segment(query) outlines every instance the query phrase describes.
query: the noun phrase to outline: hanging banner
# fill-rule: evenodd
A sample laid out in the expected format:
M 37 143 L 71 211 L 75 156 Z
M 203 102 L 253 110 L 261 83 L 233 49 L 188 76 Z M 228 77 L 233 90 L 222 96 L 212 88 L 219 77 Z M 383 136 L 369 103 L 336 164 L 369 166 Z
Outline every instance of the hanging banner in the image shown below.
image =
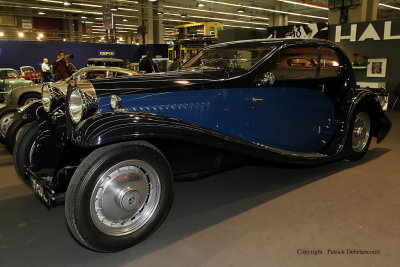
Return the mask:
M 114 29 L 113 28 L 113 15 L 111 9 L 111 4 L 107 3 L 103 5 L 103 29 L 108 30 Z
M 287 26 L 269 27 L 267 29 L 267 39 L 284 38 L 303 38 L 310 39 L 312 38 L 327 39 L 329 38 L 328 29 L 328 23 L 313 23 L 309 24 L 303 24 Z

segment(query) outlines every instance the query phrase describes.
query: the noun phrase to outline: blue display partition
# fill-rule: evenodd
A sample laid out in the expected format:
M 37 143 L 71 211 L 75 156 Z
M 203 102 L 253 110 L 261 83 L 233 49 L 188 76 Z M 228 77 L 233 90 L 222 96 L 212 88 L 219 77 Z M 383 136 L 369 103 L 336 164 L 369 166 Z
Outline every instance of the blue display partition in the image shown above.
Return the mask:
M 10 41 L 0 40 L 0 68 L 9 67 L 17 69 L 21 66 L 34 66 L 36 70 L 40 70 L 40 65 L 44 58 L 48 58 L 50 63 L 55 59 L 59 50 L 63 50 L 67 54 L 71 54 L 74 56 L 70 61 L 78 68 L 84 67 L 88 58 L 99 57 L 110 57 L 119 58 L 125 60 L 129 59 L 130 62 L 139 62 L 140 58 L 148 51 L 152 52 L 154 56 L 159 55 L 165 58 L 168 54 L 168 46 L 163 44 L 135 45 L 113 44 L 77 43 L 79 42 L 55 42 L 33 41 Z

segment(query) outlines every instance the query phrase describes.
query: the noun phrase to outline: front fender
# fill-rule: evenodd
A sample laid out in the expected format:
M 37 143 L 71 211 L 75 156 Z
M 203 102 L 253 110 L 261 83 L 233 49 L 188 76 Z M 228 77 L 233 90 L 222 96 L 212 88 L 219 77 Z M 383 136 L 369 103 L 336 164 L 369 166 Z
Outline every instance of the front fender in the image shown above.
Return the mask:
M 42 107 L 42 103 L 41 100 L 39 100 L 27 105 L 23 106 L 17 109 L 17 111 L 15 119 L 20 119 L 29 120 L 31 121 L 36 119 L 40 116 L 41 116 L 45 115 Z
M 209 129 L 187 122 L 173 118 L 150 113 L 118 111 L 120 112 L 111 112 L 101 113 L 90 117 L 79 124 L 72 133 L 71 140 L 75 146 L 87 148 L 101 146 L 117 142 L 141 139 L 159 139 L 174 140 L 202 144 L 211 142 L 215 144 L 216 140 L 223 140 L 229 137 Z

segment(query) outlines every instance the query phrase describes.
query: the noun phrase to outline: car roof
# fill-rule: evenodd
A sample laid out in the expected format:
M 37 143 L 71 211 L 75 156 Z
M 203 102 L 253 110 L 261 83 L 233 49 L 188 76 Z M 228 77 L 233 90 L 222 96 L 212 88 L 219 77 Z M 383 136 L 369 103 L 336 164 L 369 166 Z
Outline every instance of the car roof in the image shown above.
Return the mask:
M 86 61 L 94 61 L 109 62 L 123 62 L 123 60 L 122 59 L 114 58 L 90 58 Z
M 310 44 L 321 45 L 323 44 L 333 46 L 337 46 L 333 42 L 323 39 L 312 39 L 292 38 L 280 38 L 276 39 L 256 39 L 236 41 L 221 43 L 209 46 L 204 49 L 223 48 L 239 48 L 237 47 L 246 48 L 264 47 L 277 46 L 281 46 L 287 44 Z
M 11 68 L 0 68 L 0 70 L 10 70 L 17 71 L 15 69 Z
M 79 70 L 82 70 L 87 71 L 96 70 L 100 70 L 117 71 L 132 72 L 136 72 L 129 69 L 117 67 L 107 66 L 87 66 L 89 67 L 84 67 Z

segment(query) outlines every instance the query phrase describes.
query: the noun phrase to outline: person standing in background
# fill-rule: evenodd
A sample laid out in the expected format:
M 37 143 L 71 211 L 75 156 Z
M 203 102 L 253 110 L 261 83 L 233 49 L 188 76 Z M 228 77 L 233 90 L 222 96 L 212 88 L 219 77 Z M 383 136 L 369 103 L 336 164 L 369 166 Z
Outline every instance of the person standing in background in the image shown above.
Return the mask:
M 139 70 L 141 71 L 145 71 L 146 73 L 159 72 L 159 70 L 157 64 L 153 61 L 152 57 L 152 53 L 149 51 L 147 51 L 146 56 L 143 58 L 142 59 L 139 64 Z
M 180 67 L 180 57 L 178 57 L 169 65 L 168 70 L 169 71 L 174 71 Z
M 50 66 L 48 64 L 48 60 L 47 58 L 43 58 L 43 62 L 41 66 L 42 70 L 42 82 L 50 82 L 51 80 L 51 73 Z
M 65 54 L 64 51 L 60 50 L 58 53 L 57 60 L 56 58 L 53 62 L 53 65 L 55 69 L 56 77 L 56 81 L 65 79 L 69 77 L 72 69 L 71 64 L 70 66 L 68 58 Z

